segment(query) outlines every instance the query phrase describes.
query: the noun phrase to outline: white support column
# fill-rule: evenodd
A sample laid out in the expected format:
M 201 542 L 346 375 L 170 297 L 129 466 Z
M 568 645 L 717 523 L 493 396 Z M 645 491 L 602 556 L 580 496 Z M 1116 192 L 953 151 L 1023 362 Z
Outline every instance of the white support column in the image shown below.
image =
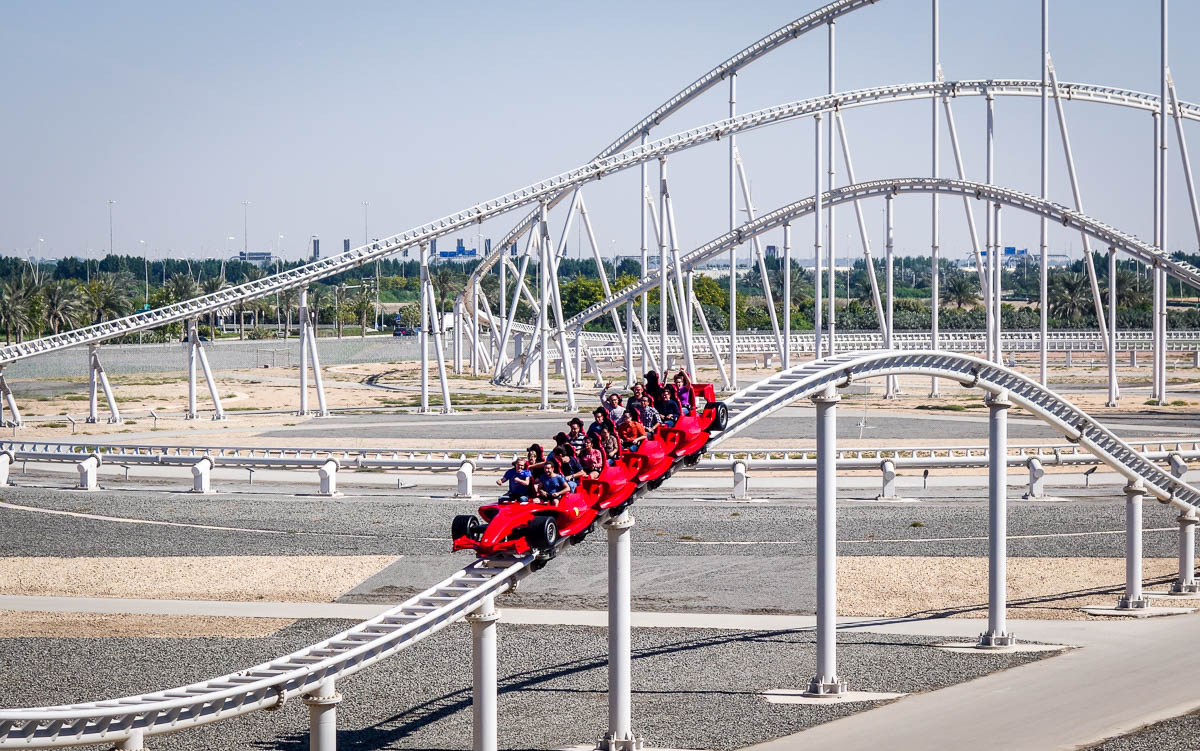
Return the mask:
M 430 410 L 429 406 L 428 381 L 428 336 L 429 324 L 428 281 L 429 277 L 428 266 L 428 244 L 423 242 L 419 247 L 419 303 L 420 312 L 419 317 L 418 344 L 420 351 L 420 370 L 419 374 L 420 394 L 420 407 L 419 412 L 427 414 Z M 497 360 L 497 375 L 500 365 L 502 360 Z M 517 306 L 514 298 L 513 310 L 514 314 Z M 509 327 L 505 327 L 506 336 L 509 331 Z M 503 342 L 501 347 L 503 355 Z
M 197 419 L 198 415 L 197 404 L 197 369 L 198 359 L 197 346 L 199 342 L 196 318 L 187 319 L 188 359 L 188 391 L 187 408 L 185 414 L 187 420 Z
M 110 415 L 107 422 L 111 424 L 117 424 L 122 422 L 117 403 L 106 373 L 99 359 L 99 346 L 93 343 L 89 348 L 90 375 L 89 382 L 89 415 L 86 422 L 93 423 L 98 422 L 97 409 L 97 386 L 103 392 Z
M 728 300 L 730 389 L 737 390 L 737 374 L 737 245 L 732 245 L 729 254 L 729 295 Z M 732 134 L 728 137 L 729 147 L 729 231 L 734 230 L 737 225 L 735 175 L 736 137 Z M 734 118 L 736 111 L 736 70 L 729 73 L 729 117 Z
M 994 205 L 985 203 L 985 246 L 987 254 L 988 282 L 985 297 L 987 336 L 986 359 L 999 363 L 1000 360 L 996 350 L 996 344 L 999 339 L 997 332 L 999 325 L 995 300 L 998 295 L 997 262 Z M 989 88 L 985 97 L 986 108 L 985 129 L 985 182 L 989 185 L 994 185 L 994 97 Z
M 1167 158 L 1168 140 L 1167 106 L 1169 94 L 1168 87 L 1168 0 L 1160 0 L 1160 90 L 1159 113 L 1157 121 L 1156 181 L 1155 245 L 1164 253 L 1168 252 L 1167 204 L 1168 200 Z M 1161 303 L 1155 322 L 1157 331 L 1156 348 L 1158 359 L 1156 364 L 1157 396 L 1159 404 L 1167 404 L 1166 355 L 1167 303 L 1168 292 L 1165 268 L 1157 263 L 1155 269 L 1159 282 Z
M 313 374 L 314 385 L 318 401 L 318 417 L 329 417 L 330 415 L 327 404 L 319 355 L 315 330 L 310 329 L 308 338 L 309 358 Z
M 629 388 L 637 379 L 634 371 L 633 358 L 634 312 L 634 297 L 629 297 L 626 303 L 626 327 L 624 339 L 625 370 L 626 376 L 625 383 L 625 387 Z
M 456 497 L 473 498 L 473 473 L 475 466 L 473 462 L 465 458 L 456 472 Z
M 339 468 L 339 464 L 337 460 L 330 457 L 318 470 L 320 490 L 319 495 L 334 497 L 341 495 L 337 489 L 337 476 Z
M 337 751 L 337 718 L 336 707 L 342 700 L 342 695 L 336 691 L 334 679 L 327 679 L 319 684 L 317 690 L 304 696 L 303 700 L 309 711 L 309 751 Z
M 887 194 L 885 201 L 885 255 L 886 289 L 885 347 L 891 350 L 894 346 L 894 198 L 893 194 Z M 895 399 L 897 395 L 897 376 L 890 375 L 885 378 L 885 399 Z
M 641 186 L 639 198 L 640 212 L 640 273 L 643 278 L 648 277 L 648 247 L 647 224 L 648 194 L 648 164 L 644 160 L 640 165 Z M 640 308 L 641 330 L 648 331 L 648 291 L 643 291 L 640 300 Z M 643 348 L 642 370 L 648 370 L 648 351 Z M 640 142 L 644 147 L 648 139 L 648 131 L 642 131 Z M 731 217 L 731 231 L 733 226 Z M 632 321 L 627 322 L 632 326 Z
M 548 209 L 546 202 L 541 201 L 539 213 L 537 245 L 539 254 L 537 306 L 538 310 L 537 327 L 537 335 L 539 378 L 539 410 L 549 410 L 549 344 L 548 331 L 549 327 L 548 314 L 549 281 L 548 270 L 551 263 L 552 252 L 549 246 Z
M 931 194 L 931 349 L 936 350 L 940 349 L 939 334 L 940 280 L 940 230 L 939 197 L 936 192 Z M 931 7 L 931 80 L 936 80 L 940 70 L 940 17 L 938 0 L 932 0 Z M 931 176 L 936 180 L 940 173 L 939 162 L 940 158 L 938 112 L 937 101 L 935 97 L 931 102 Z M 932 378 L 930 396 L 937 396 L 939 392 L 938 378 Z
M 426 297 L 431 308 L 429 312 L 432 330 L 435 356 L 438 368 L 438 375 L 443 402 L 440 414 L 449 414 L 453 412 L 450 398 L 447 374 L 445 364 L 443 343 L 444 339 L 440 313 L 435 307 L 432 282 L 428 283 L 429 290 Z
M 634 735 L 632 728 L 631 685 L 631 548 L 630 531 L 634 524 L 634 518 L 626 511 L 604 523 L 608 536 L 608 638 L 609 642 L 608 685 L 608 731 L 597 747 L 609 751 L 632 751 L 644 747 L 643 739 Z
M 853 204 L 857 225 L 861 240 L 865 268 L 869 270 L 868 277 L 874 307 L 878 324 L 882 330 L 885 324 L 881 298 L 872 257 L 871 248 L 862 202 L 854 200 Z M 833 113 L 833 119 L 837 129 L 842 149 L 842 153 L 847 175 L 846 179 L 848 184 L 856 184 L 856 178 L 844 123 L 840 109 L 835 109 Z
M 828 351 L 830 355 L 836 354 L 836 260 L 835 209 L 832 203 L 828 208 L 826 219 L 828 271 Z M 827 25 L 827 53 L 828 93 L 831 97 L 835 92 L 835 23 L 831 20 Z M 834 145 L 834 124 L 831 119 L 828 140 L 828 157 L 826 189 L 832 191 L 835 186 L 836 163 Z
M 1003 247 L 1001 237 L 1001 205 L 997 202 L 993 208 L 994 215 L 993 224 L 993 239 L 995 255 L 994 294 L 994 336 L 993 351 L 996 363 L 1003 365 L 1003 357 L 1002 334 L 1003 330 L 1002 309 L 1003 279 L 1004 264 L 1003 259 Z
M 887 459 L 882 461 L 880 466 L 882 478 L 882 483 L 881 494 L 875 498 L 881 501 L 893 501 L 898 499 L 896 491 L 896 479 L 897 475 L 894 460 Z
M 98 406 L 97 402 L 98 384 L 98 376 L 96 366 L 98 359 L 98 344 L 88 344 L 88 351 L 89 402 L 89 412 L 85 422 L 90 423 L 96 423 L 98 420 Z
M 485 598 L 477 610 L 465 618 L 472 628 L 472 670 L 473 684 L 472 707 L 472 751 L 495 751 L 498 747 L 497 735 L 498 723 L 497 658 L 498 624 L 500 613 L 495 607 L 493 595 Z
M 204 349 L 202 344 L 197 342 L 196 346 L 198 359 L 202 369 L 210 395 L 214 405 L 213 420 L 222 420 L 226 419 L 226 415 L 222 405 L 217 383 L 213 374 Z
M 989 413 L 989 593 L 988 630 L 981 635 L 977 646 L 981 648 L 994 648 L 1014 645 L 1017 639 L 1008 632 L 1006 619 L 1007 495 L 1007 410 L 1011 405 L 1006 390 L 987 398 Z
M 300 394 L 298 415 L 305 416 L 309 414 L 308 403 L 308 362 L 309 352 L 308 341 L 311 334 L 309 322 L 308 299 L 308 288 L 304 285 L 299 292 L 299 304 L 298 313 L 300 345 L 299 374 L 299 382 Z
M 211 471 L 214 463 L 210 457 L 203 457 L 191 467 L 191 471 L 193 478 L 193 487 L 192 492 L 196 493 L 207 494 L 211 493 Z
M 1108 247 L 1108 328 L 1109 340 L 1107 349 L 1108 383 L 1108 398 L 1105 406 L 1116 407 L 1119 403 L 1119 389 L 1116 365 L 1116 349 L 1117 327 L 1116 311 L 1117 305 L 1116 285 L 1117 271 L 1115 247 Z
M 78 489 L 88 491 L 93 491 L 98 490 L 98 469 L 101 461 L 99 455 L 93 454 L 78 462 L 77 467 L 79 478 Z
M 452 370 L 454 374 L 458 375 L 462 373 L 463 346 L 462 335 L 464 316 L 462 305 L 462 296 L 455 299 L 453 307 L 453 318 L 454 322 L 453 341 Z
M 742 461 L 735 461 L 732 466 L 732 485 L 731 500 L 746 501 L 751 500 L 749 493 L 748 486 L 749 478 L 746 464 Z
M 9 479 L 11 466 L 15 459 L 13 452 L 6 450 L 0 452 L 0 487 L 7 487 L 11 485 Z
M 822 129 L 820 113 L 815 113 L 814 118 L 815 141 L 814 160 L 815 167 L 814 194 L 814 315 L 814 343 L 815 347 L 814 358 L 821 359 L 824 355 L 822 329 L 823 331 L 823 313 L 822 286 L 823 264 L 821 255 L 822 247 L 822 227 L 824 216 L 822 185 Z
M 1195 577 L 1195 529 L 1198 519 L 1195 510 L 1181 514 L 1176 518 L 1179 526 L 1178 541 L 1178 577 L 1170 589 L 1171 593 L 1179 594 L 1200 592 L 1200 584 Z
M 768 274 L 765 261 L 765 256 L 760 238 L 756 236 L 751 239 L 751 244 L 760 276 L 763 281 L 763 291 L 773 335 L 775 339 L 777 353 L 781 359 L 784 347 L 772 292 L 770 288 Z M 748 177 L 739 153 L 736 158 L 739 180 L 748 221 L 753 221 L 757 216 L 753 203 Z
M 1040 197 L 1044 202 L 1048 196 L 1048 100 L 1047 96 L 1049 53 L 1049 0 L 1041 0 L 1041 64 L 1042 76 L 1040 98 Z M 1047 345 L 1048 333 L 1048 221 L 1043 215 L 1039 222 L 1039 315 L 1040 321 L 1039 352 L 1040 382 L 1043 386 L 1048 384 Z
M 710 348 L 715 363 L 723 382 L 723 388 L 727 391 L 733 390 L 730 376 L 727 374 L 724 362 L 719 352 L 718 345 L 712 332 L 704 311 L 698 300 L 691 294 L 691 302 Z
M 1028 474 L 1028 488 L 1026 493 L 1023 497 L 1027 499 L 1036 500 L 1044 498 L 1045 494 L 1044 489 L 1044 479 L 1046 473 L 1042 461 L 1036 457 L 1031 457 L 1027 460 Z
M 812 398 L 816 408 L 817 477 L 817 600 L 816 629 L 817 637 L 816 674 L 805 691 L 807 696 L 836 698 L 845 693 L 847 687 L 837 674 L 836 653 L 836 614 L 837 610 L 836 565 L 837 560 L 836 513 L 837 464 L 836 459 L 836 406 L 841 397 L 831 383 L 822 394 Z
M 982 296 L 986 300 L 988 296 L 988 282 L 983 260 L 972 204 L 972 199 L 964 194 L 962 198 L 969 239 L 972 245 L 973 257 Z M 949 96 L 942 97 L 944 113 L 956 166 L 958 179 L 967 180 L 966 173 Z M 943 80 L 939 72 L 938 81 Z
M 480 310 L 479 299 L 482 295 L 481 288 L 477 282 L 472 289 L 472 296 L 471 317 L 472 321 L 471 334 L 471 349 L 469 363 L 472 377 L 479 374 L 481 357 L 480 322 Z
M 781 281 L 783 302 L 783 338 L 782 369 L 786 370 L 791 367 L 791 312 L 792 290 L 791 265 L 791 229 L 790 222 L 784 222 L 783 227 L 783 264 Z
M 1053 91 L 1057 117 L 1059 124 L 1069 181 L 1071 185 L 1075 209 L 1082 213 L 1084 209 L 1066 122 L 1056 72 L 1051 61 L 1047 60 L 1047 66 Z M 1102 339 L 1107 340 L 1107 328 L 1095 269 L 1092 261 L 1091 238 L 1087 233 L 1081 232 L 1081 241 L 1085 263 L 1085 272 L 1089 281 L 1098 326 Z
M 1198 243 L 1200 243 L 1200 206 L 1198 202 L 1190 159 L 1184 132 L 1182 115 L 1173 81 L 1168 70 L 1167 82 L 1170 99 L 1171 115 L 1175 125 L 1176 139 L 1179 146 L 1181 159 L 1190 207 Z
M 1118 599 L 1117 609 L 1124 610 L 1143 609 L 1149 607 L 1149 601 L 1143 596 L 1142 587 L 1142 506 L 1145 490 L 1143 481 L 1139 479 L 1125 487 L 1126 505 L 1125 564 L 1126 575 L 1125 594 Z
M 659 157 L 659 206 L 658 210 L 659 284 L 659 318 L 660 359 L 665 370 L 668 366 L 668 305 L 667 278 L 667 240 L 666 179 L 667 169 L 665 157 Z
M 9 410 L 10 418 L 4 425 L 14 427 L 19 427 L 23 426 L 23 420 L 13 393 L 4 375 L 4 367 L 0 365 L 0 395 L 3 401 L 3 406 L 0 406 L 0 418 L 3 414 L 3 410 L 5 407 Z

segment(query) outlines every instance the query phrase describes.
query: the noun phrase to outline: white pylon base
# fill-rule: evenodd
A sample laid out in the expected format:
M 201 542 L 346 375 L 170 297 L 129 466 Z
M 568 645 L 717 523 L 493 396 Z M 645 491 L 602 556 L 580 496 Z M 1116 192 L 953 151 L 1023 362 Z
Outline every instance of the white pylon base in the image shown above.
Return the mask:
M 1148 598 L 1143 597 L 1133 599 L 1123 596 L 1117 600 L 1116 610 L 1129 610 L 1144 609 L 1150 607 Z
M 627 738 L 615 738 L 608 735 L 599 740 L 596 747 L 597 751 L 640 751 L 645 748 L 645 742 L 644 738 L 638 736 L 634 736 Z
M 812 679 L 807 689 L 803 692 L 803 696 L 809 698 L 835 699 L 840 698 L 848 693 L 845 682 L 835 677 L 832 682 L 822 682 L 817 678 Z
M 1016 646 L 1018 642 L 1015 636 L 1011 634 L 1000 634 L 982 633 L 975 647 L 982 649 L 1001 649 Z

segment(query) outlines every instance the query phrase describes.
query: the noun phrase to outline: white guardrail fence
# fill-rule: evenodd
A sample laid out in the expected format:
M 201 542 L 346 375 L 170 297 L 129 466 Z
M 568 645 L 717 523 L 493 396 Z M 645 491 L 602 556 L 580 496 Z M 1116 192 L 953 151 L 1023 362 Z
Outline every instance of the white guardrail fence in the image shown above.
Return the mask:
M 191 467 L 195 492 L 211 491 L 211 470 L 216 467 L 249 469 L 316 470 L 320 478 L 321 494 L 334 495 L 337 491 L 337 474 L 342 468 L 400 472 L 456 472 L 458 496 L 473 496 L 473 475 L 476 470 L 503 470 L 523 451 L 473 448 L 446 450 L 407 448 L 312 448 L 181 446 L 31 441 L 4 441 L 0 443 L 0 483 L 6 482 L 12 463 L 73 463 L 78 466 L 81 489 L 98 489 L 98 468 L 104 464 L 128 469 L 134 466 Z M 878 470 L 883 473 L 884 497 L 891 497 L 896 471 L 907 469 L 941 469 L 983 467 L 989 463 L 987 446 L 933 447 L 925 446 L 881 448 L 841 448 L 837 450 L 838 470 Z M 815 448 L 785 448 L 769 450 L 719 450 L 705 453 L 696 469 L 733 472 L 733 498 L 745 498 L 748 471 L 816 471 Z M 1045 467 L 1097 464 L 1100 460 L 1085 448 L 1073 443 L 1009 446 L 1008 465 L 1030 467 L 1030 496 L 1040 497 L 1033 486 Z M 1200 458 L 1200 440 L 1151 440 L 1129 444 L 1148 459 L 1167 463 L 1176 475 L 1186 471 L 1186 462 Z

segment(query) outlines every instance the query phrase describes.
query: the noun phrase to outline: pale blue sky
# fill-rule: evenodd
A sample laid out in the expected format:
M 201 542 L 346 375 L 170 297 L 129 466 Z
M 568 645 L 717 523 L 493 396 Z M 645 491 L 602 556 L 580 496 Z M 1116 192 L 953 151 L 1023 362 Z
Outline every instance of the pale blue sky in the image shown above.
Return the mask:
M 5 71 L 5 116 L 1 121 L 0 252 L 24 254 L 43 238 L 47 257 L 108 250 L 108 199 L 115 199 L 115 250 L 137 253 L 142 239 L 155 257 L 215 255 L 242 248 L 242 200 L 249 200 L 249 246 L 269 249 L 282 234 L 286 256 L 297 259 L 310 235 L 320 235 L 325 252 L 340 250 L 343 236 L 362 242 L 364 201 L 368 200 L 371 236 L 394 233 L 583 163 L 649 110 L 731 54 L 821 2 L 640 2 L 276 3 L 26 2 L 0 1 L 0 63 Z M 1157 2 L 1056 0 L 1052 4 L 1052 49 L 1061 78 L 1157 92 Z M 1077 103 L 1067 108 L 1088 211 L 1144 237 L 1149 234 L 1150 116 Z M 943 0 L 943 65 L 950 78 L 1038 76 L 1038 1 Z M 838 23 L 839 89 L 929 80 L 929 0 L 884 0 Z M 873 107 L 846 114 L 859 179 L 928 173 L 928 103 Z M 742 144 L 760 210 L 811 194 L 811 120 L 746 135 Z M 825 33 L 804 37 L 746 70 L 739 79 L 740 112 L 825 92 Z M 683 244 L 696 246 L 724 228 L 727 198 L 722 143 L 671 162 Z M 1031 191 L 1037 189 L 1037 101 L 999 100 L 998 182 Z M 636 244 L 636 178 L 629 174 L 588 192 L 601 246 L 628 252 Z M 1200 23 L 1200 4 L 1174 0 L 1172 64 L 1182 99 L 1200 100 L 1200 59 L 1187 37 Z M 969 169 L 982 177 L 982 101 L 955 104 Z M 1180 171 L 1173 161 L 1170 211 L 1171 247 L 1197 247 Z M 916 249 L 928 246 L 928 201 L 913 200 L 900 208 L 898 244 Z M 727 107 L 722 87 L 666 123 L 660 136 L 720 118 Z M 961 208 L 947 204 L 944 246 L 950 255 L 962 255 Z M 1014 219 L 1006 224 L 1006 244 L 1036 245 L 1036 223 Z M 1054 199 L 1069 202 L 1060 156 L 1054 155 Z M 838 236 L 853 230 L 848 208 L 838 214 Z M 484 226 L 485 234 L 500 235 L 512 221 Z M 944 175 L 953 167 L 948 151 L 943 154 Z

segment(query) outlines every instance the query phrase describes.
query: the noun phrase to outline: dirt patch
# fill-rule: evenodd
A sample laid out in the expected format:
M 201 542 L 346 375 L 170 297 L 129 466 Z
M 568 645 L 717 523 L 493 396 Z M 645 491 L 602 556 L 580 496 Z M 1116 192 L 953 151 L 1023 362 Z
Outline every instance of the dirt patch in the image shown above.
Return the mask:
M 40 611 L 0 611 L 0 638 L 199 638 L 214 637 L 237 638 L 255 638 L 269 636 L 295 621 L 285 619 L 110 614 L 44 612 Z
M 318 556 L 284 557 L 215 556 L 211 557 L 85 557 L 71 558 L 25 557 L 0 558 L 0 594 L 38 596 L 93 597 L 242 601 L 330 602 L 396 560 L 394 556 Z
M 838 614 L 844 616 L 891 617 L 929 615 L 970 618 L 986 617 L 988 566 L 986 557 L 843 556 L 838 559 Z M 1011 618 L 1063 620 L 1086 620 L 1091 618 L 1078 610 L 1085 605 L 1112 606 L 1124 585 L 1124 560 L 1120 558 L 1071 558 L 1023 557 L 1007 559 L 1008 610 Z M 1178 568 L 1176 559 L 1157 558 L 1144 560 L 1143 576 L 1148 580 L 1172 577 Z

